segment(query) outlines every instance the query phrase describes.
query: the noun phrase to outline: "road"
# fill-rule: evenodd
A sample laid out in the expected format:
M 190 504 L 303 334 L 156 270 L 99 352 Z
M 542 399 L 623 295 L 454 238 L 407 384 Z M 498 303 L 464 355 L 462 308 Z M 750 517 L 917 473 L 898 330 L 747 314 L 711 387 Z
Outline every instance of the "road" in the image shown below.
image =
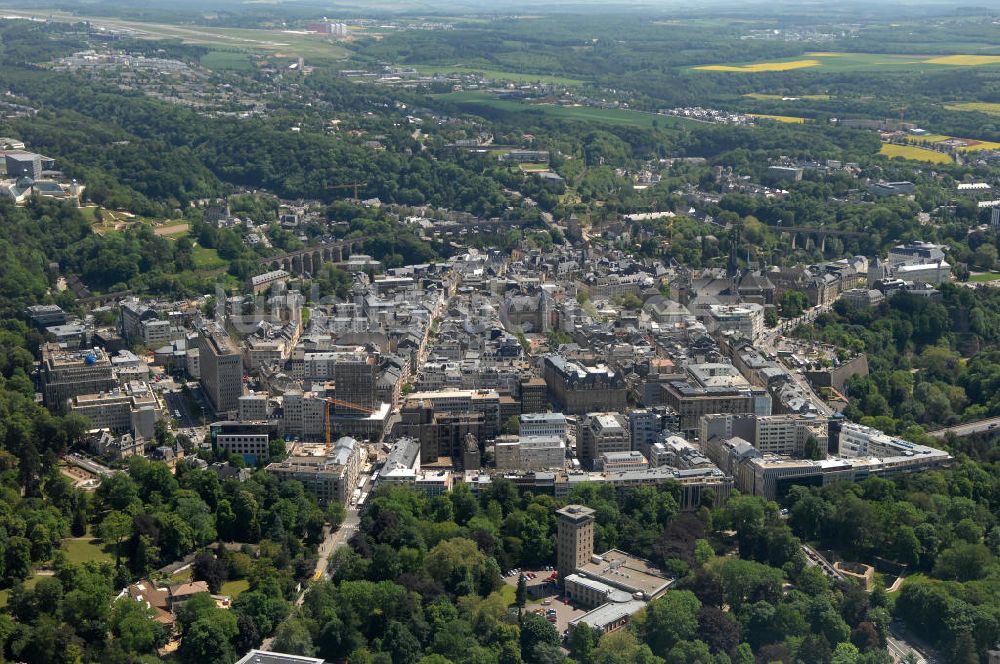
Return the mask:
M 775 328 L 766 331 L 757 344 L 758 348 L 767 352 L 776 357 L 777 353 L 778 337 L 790 332 L 800 325 L 811 323 L 820 315 L 832 309 L 832 304 L 814 307 L 806 311 L 799 317 L 782 321 Z M 814 391 L 811 385 L 804 375 L 790 370 L 789 375 L 796 384 L 810 399 L 822 416 L 829 417 L 833 415 L 835 411 L 827 405 L 823 399 Z
M 941 439 L 945 438 L 946 434 L 950 433 L 958 437 L 962 437 L 982 433 L 997 429 L 1000 434 L 1000 417 L 995 417 L 958 425 L 938 430 L 932 432 L 928 432 L 928 435 Z
M 941 660 L 935 655 L 927 654 L 919 649 L 912 643 L 913 637 L 908 641 L 905 627 L 900 621 L 894 621 L 889 626 L 889 634 L 887 638 L 887 649 L 894 662 L 898 663 L 906 661 L 906 657 L 912 653 L 915 664 L 941 664 Z

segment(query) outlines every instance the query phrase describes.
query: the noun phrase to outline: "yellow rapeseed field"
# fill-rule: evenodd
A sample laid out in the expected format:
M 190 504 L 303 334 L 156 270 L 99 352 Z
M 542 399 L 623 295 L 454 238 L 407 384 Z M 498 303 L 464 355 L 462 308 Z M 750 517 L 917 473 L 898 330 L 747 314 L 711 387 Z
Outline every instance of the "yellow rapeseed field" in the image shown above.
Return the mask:
M 750 114 L 751 117 L 773 120 L 777 122 L 799 124 L 805 123 L 806 119 L 801 117 L 779 115 L 759 114 Z
M 936 57 L 923 61 L 927 64 L 934 64 L 958 66 L 977 66 L 995 64 L 1000 64 L 1000 56 L 990 55 L 950 55 L 948 56 Z
M 888 143 L 883 143 L 879 153 L 890 158 L 901 157 L 905 159 L 935 163 L 951 163 L 952 159 L 949 155 L 929 149 L 906 145 L 900 145 Z
M 758 63 L 742 66 L 720 65 L 706 65 L 695 67 L 696 70 L 751 73 L 766 72 L 778 72 L 817 66 L 821 63 L 815 59 L 784 62 L 772 62 Z
M 976 102 L 966 102 L 962 103 L 945 105 L 945 110 L 962 111 L 970 111 L 981 112 L 990 115 L 1000 115 L 1000 103 Z

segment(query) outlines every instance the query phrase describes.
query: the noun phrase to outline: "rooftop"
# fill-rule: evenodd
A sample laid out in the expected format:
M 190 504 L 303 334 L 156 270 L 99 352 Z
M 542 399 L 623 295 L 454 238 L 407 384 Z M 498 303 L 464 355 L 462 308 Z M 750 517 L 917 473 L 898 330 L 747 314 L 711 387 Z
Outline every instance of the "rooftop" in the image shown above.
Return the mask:
M 578 573 L 631 593 L 642 592 L 646 598 L 656 598 L 666 590 L 674 580 L 664 577 L 662 572 L 643 559 L 613 548 L 601 556 L 593 556 L 591 561 L 577 568 Z

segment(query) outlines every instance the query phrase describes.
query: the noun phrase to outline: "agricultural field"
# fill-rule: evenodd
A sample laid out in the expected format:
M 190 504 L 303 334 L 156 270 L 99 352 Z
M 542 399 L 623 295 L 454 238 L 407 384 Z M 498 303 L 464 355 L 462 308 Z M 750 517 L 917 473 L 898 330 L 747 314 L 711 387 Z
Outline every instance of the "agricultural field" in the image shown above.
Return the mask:
M 963 143 L 953 148 L 960 152 L 971 152 L 985 150 L 996 150 L 1000 149 L 1000 143 L 996 142 L 967 138 L 955 137 L 937 134 L 931 134 L 919 136 L 908 136 L 906 140 L 911 143 L 920 144 L 936 144 L 948 141 L 959 141 Z
M 791 116 L 763 114 L 748 114 L 752 117 L 760 119 L 769 120 L 790 124 L 804 124 L 807 120 L 806 118 Z
M 945 164 L 953 161 L 949 155 L 933 150 L 910 145 L 900 145 L 888 143 L 883 143 L 879 153 L 889 158 L 901 157 L 910 160 Z
M 804 69 L 829 72 L 871 70 L 893 70 L 905 67 L 922 68 L 972 67 L 1000 65 L 1000 56 L 982 55 L 963 55 L 959 54 L 942 56 L 857 53 L 810 52 L 798 57 L 762 62 L 730 65 L 714 64 L 697 66 L 692 69 L 703 71 L 747 73 L 776 72 Z
M 475 65 L 457 64 L 459 65 L 415 65 L 414 67 L 419 73 L 427 75 L 442 74 L 479 74 L 487 78 L 497 80 L 508 80 L 523 83 L 537 83 L 570 86 L 579 86 L 583 84 L 583 80 L 553 75 L 548 75 L 507 71 L 480 67 Z
M 563 106 L 548 104 L 528 104 L 516 101 L 498 99 L 487 94 L 479 92 L 458 92 L 439 96 L 440 99 L 447 100 L 470 108 L 470 112 L 476 112 L 476 108 L 494 109 L 502 112 L 517 113 L 538 113 L 556 118 L 645 128 L 699 124 L 692 120 L 622 109 L 606 109 L 584 106 Z
M 1000 116 L 1000 103 L 976 102 L 964 102 L 966 103 L 949 104 L 944 107 L 947 110 L 969 112 L 978 112 L 995 116 Z

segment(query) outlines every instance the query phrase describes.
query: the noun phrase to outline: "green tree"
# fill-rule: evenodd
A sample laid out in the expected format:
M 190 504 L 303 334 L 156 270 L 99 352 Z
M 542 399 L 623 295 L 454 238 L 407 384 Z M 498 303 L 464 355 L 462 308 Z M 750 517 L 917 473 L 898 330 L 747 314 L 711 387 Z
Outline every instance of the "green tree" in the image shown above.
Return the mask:
M 698 612 L 702 604 L 692 592 L 684 590 L 670 592 L 649 604 L 644 611 L 637 615 L 634 620 L 637 630 L 643 641 L 649 644 L 655 654 L 666 657 L 675 644 L 681 641 L 692 641 L 697 638 L 698 622 Z

